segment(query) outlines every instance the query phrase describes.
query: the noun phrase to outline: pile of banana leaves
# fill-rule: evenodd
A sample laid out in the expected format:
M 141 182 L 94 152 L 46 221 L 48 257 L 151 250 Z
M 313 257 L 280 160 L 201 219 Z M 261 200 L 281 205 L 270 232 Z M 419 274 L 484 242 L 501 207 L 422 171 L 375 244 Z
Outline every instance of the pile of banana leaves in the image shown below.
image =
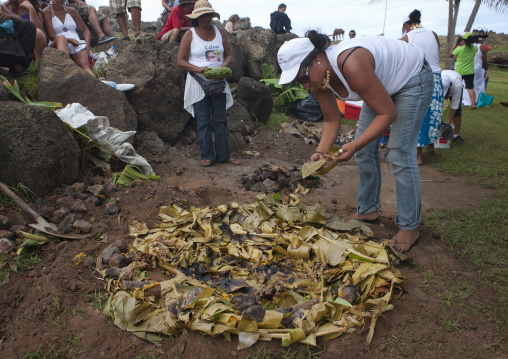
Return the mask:
M 230 342 L 232 335 L 238 335 L 238 350 L 247 348 L 259 341 L 281 340 L 285 347 L 297 341 L 315 346 L 319 337 L 325 340 L 333 339 L 343 334 L 368 329 L 366 343 L 371 343 L 377 318 L 385 311 L 392 309 L 391 300 L 401 295 L 404 278 L 391 262 L 395 259 L 382 243 L 368 241 L 373 232 L 363 223 L 327 213 L 319 203 L 311 206 L 300 200 L 306 190 L 300 187 L 284 200 L 264 195 L 257 196 L 257 203 L 246 205 L 234 203 L 211 208 L 185 210 L 176 206 L 162 206 L 159 212 L 160 222 L 152 228 L 136 221 L 130 223 L 130 234 L 134 239 L 129 253 L 134 281 L 105 278 L 110 296 L 104 312 L 121 328 L 151 342 L 159 342 L 166 336 L 181 332 L 185 328 L 214 336 L 220 335 Z M 156 271 L 167 276 L 165 280 L 151 280 L 150 273 Z

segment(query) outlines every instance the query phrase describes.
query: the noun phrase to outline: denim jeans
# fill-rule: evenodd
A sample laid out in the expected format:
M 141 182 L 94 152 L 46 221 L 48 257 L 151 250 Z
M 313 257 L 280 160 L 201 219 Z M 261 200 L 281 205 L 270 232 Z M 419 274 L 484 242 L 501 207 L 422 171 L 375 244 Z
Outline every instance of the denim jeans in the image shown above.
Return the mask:
M 385 155 L 386 162 L 392 164 L 396 185 L 397 209 L 396 223 L 399 228 L 406 230 L 413 230 L 419 227 L 421 220 L 421 196 L 420 177 L 416 157 L 419 130 L 427 112 L 431 100 L 434 84 L 434 78 L 430 66 L 425 65 L 419 74 L 410 79 L 403 88 L 391 96 L 397 111 L 397 118 L 391 125 L 390 137 Z M 369 213 L 380 209 L 381 174 L 379 152 L 379 144 L 381 136 L 367 145 L 355 154 L 355 159 L 358 165 L 359 171 L 358 213 L 363 214 Z M 364 103 L 360 115 L 356 135 L 357 139 L 372 122 L 376 116 L 375 112 Z
M 219 162 L 224 162 L 230 158 L 227 130 L 226 107 L 226 94 L 223 93 L 214 97 L 206 96 L 200 101 L 193 104 L 194 111 L 197 121 L 197 131 L 201 152 L 201 160 L 215 160 Z M 212 133 L 213 132 L 215 136 L 215 149 Z

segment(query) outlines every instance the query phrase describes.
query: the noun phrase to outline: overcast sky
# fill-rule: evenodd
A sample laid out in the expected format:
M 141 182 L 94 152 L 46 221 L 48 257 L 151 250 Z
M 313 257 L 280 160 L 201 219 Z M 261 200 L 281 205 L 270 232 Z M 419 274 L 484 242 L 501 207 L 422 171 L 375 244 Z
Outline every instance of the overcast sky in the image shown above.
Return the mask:
M 358 0 L 354 1 L 338 0 L 282 0 L 287 6 L 287 13 L 292 22 L 293 32 L 301 36 L 309 29 L 317 29 L 326 34 L 332 34 L 335 28 L 342 28 L 347 32 L 351 29 L 355 29 L 358 35 L 378 35 L 383 32 L 383 26 L 385 15 L 385 0 L 374 0 L 375 4 L 369 4 L 370 0 Z M 401 37 L 402 18 L 415 9 L 422 11 L 422 25 L 434 31 L 439 35 L 446 35 L 447 31 L 448 11 L 448 2 L 444 0 L 387 0 L 386 23 L 384 32 L 388 36 Z M 214 8 L 221 16 L 221 20 L 227 19 L 231 15 L 236 13 L 241 17 L 249 17 L 253 26 L 260 26 L 269 29 L 269 14 L 277 9 L 279 1 L 267 0 L 248 1 L 242 0 L 214 0 L 210 2 Z M 503 14 L 497 13 L 482 5 L 476 17 L 473 29 L 481 27 L 500 33 L 508 33 L 508 11 Z M 162 11 L 161 0 L 142 0 L 142 21 L 153 21 L 157 19 Z M 474 4 L 474 0 L 462 0 L 460 7 L 456 30 L 457 34 L 462 34 Z M 108 5 L 110 0 L 88 0 L 88 4 L 96 6 Z

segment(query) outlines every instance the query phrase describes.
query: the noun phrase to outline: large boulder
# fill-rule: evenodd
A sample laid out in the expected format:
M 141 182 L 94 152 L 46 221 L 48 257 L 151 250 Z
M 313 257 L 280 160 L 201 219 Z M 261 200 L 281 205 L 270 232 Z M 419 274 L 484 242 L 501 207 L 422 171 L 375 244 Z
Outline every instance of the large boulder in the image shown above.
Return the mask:
M 277 75 L 278 71 L 277 52 L 276 50 L 277 36 L 270 30 L 259 27 L 255 27 L 245 32 L 241 39 L 241 45 L 247 61 L 247 76 L 258 80 L 262 79 L 261 64 L 266 63 L 272 67 Z
M 254 131 L 254 124 L 249 113 L 244 106 L 235 101 L 234 105 L 227 110 L 227 127 L 230 132 L 241 132 L 242 135 L 245 136 L 251 135 Z
M 242 76 L 244 76 L 245 70 L 247 63 L 240 41 L 236 36 L 228 34 L 228 38 L 233 58 L 232 62 L 229 66 L 232 72 L 232 77 L 228 79 L 229 82 L 233 82 L 235 83 L 239 81 Z
M 0 102 L 0 157 L 0 179 L 4 182 L 14 185 L 21 183 L 40 196 L 46 195 L 61 184 L 72 184 L 76 182 L 79 176 L 80 148 L 67 127 L 56 115 L 53 111 L 40 107 L 14 102 Z
M 179 47 L 174 43 L 162 43 L 151 36 L 146 35 L 140 37 L 131 43 L 126 50 L 117 57 L 109 62 L 106 68 L 106 78 L 113 81 L 134 84 L 135 88 L 127 93 L 127 98 L 137 114 L 139 127 L 142 130 L 154 130 L 162 140 L 173 145 L 180 139 L 180 135 L 188 121 L 190 117 L 189 113 L 183 109 L 186 72 L 176 66 L 176 59 Z
M 0 101 L 8 101 L 9 99 L 9 97 L 7 89 L 1 83 L 0 86 Z
M 273 107 L 273 98 L 267 86 L 259 81 L 246 77 L 242 77 L 239 82 L 236 100 L 239 104 L 243 105 L 246 109 L 259 123 L 263 124 L 267 122 Z
M 39 91 L 39 101 L 49 101 L 60 102 L 65 106 L 71 103 L 79 103 L 88 109 L 97 116 L 107 116 L 111 125 L 123 131 L 136 130 L 137 126 L 136 114 L 133 109 L 129 104 L 123 92 L 104 84 L 76 65 L 64 52 L 51 48 L 46 48 L 43 52 L 40 64 Z

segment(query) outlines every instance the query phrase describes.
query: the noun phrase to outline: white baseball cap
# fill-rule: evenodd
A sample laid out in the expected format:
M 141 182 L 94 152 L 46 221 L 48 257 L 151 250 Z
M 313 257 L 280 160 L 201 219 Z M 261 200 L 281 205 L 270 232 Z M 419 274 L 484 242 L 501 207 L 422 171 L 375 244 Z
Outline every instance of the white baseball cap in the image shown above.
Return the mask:
M 282 72 L 281 76 L 279 80 L 279 84 L 285 84 L 294 80 L 300 68 L 302 62 L 309 54 L 315 48 L 309 38 L 297 38 L 286 42 L 281 46 L 278 52 L 278 62 Z

